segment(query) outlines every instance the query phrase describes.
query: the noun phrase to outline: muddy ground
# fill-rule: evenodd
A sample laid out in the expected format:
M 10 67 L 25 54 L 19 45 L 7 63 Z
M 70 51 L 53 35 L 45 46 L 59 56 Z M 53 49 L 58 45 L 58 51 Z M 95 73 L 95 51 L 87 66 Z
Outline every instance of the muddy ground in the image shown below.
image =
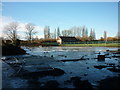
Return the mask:
M 91 54 L 90 52 L 91 57 L 86 55 L 85 55 L 79 59 L 61 59 L 57 60 L 54 56 L 49 57 L 47 56 L 42 56 L 30 55 L 21 57 L 17 57 L 1 58 L 2 66 L 2 87 L 3 89 L 8 88 L 68 88 L 86 90 L 101 90 L 105 89 L 110 90 L 111 88 L 114 89 L 118 89 L 120 88 L 118 84 L 119 82 L 120 84 L 120 62 L 119 53 L 114 52 L 110 52 L 106 51 L 107 52 L 102 52 L 105 56 L 105 60 L 101 61 L 99 61 L 97 57 L 92 57 L 95 56 L 100 55 L 100 53 L 98 52 L 94 52 Z M 58 55 L 61 57 L 67 58 L 67 54 L 66 57 L 64 55 Z

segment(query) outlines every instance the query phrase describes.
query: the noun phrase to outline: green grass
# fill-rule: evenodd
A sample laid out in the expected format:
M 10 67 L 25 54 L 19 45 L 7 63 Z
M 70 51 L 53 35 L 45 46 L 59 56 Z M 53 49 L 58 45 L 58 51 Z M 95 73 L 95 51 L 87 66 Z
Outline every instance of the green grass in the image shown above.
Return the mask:
M 66 46 L 73 47 L 118 47 L 119 45 L 119 43 L 110 43 L 108 44 L 103 43 L 99 44 L 62 44 L 59 46 L 65 46 L 68 47 Z

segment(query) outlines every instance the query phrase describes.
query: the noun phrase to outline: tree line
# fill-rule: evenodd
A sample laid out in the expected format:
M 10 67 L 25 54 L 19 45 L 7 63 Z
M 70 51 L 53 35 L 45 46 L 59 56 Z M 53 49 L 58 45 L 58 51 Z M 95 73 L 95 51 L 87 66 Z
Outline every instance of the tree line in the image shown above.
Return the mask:
M 55 29 L 53 33 L 50 32 L 50 27 L 49 26 L 45 26 L 44 31 L 44 38 L 47 39 L 56 39 L 60 36 L 75 37 L 82 41 L 88 41 L 97 40 L 96 38 L 96 36 L 95 29 L 91 28 L 90 31 L 91 32 L 89 32 L 87 27 L 85 26 L 80 26 L 82 27 L 75 26 L 69 29 L 61 30 L 61 32 L 59 27 Z M 115 37 L 107 37 L 107 31 L 104 31 L 103 35 L 104 36 L 99 39 L 98 40 L 104 41 L 108 41 L 106 40 L 111 41 L 115 41 L 119 39 L 120 35 L 118 35 Z
M 59 27 L 56 29 L 55 30 L 53 33 L 50 33 L 50 27 L 48 26 L 47 25 L 44 29 L 44 37 L 45 39 L 54 38 L 55 39 L 59 37 L 59 36 L 63 36 L 76 37 L 81 38 L 86 40 L 90 39 L 91 40 L 96 40 L 95 30 L 91 28 L 90 35 L 88 35 L 88 31 L 87 27 L 83 26 L 84 27 L 77 27 L 75 26 L 69 29 L 62 30 L 60 33 L 60 28 Z
M 73 27 L 69 29 L 62 30 L 61 31 L 59 27 L 55 29 L 53 33 L 50 32 L 50 28 L 49 26 L 45 26 L 44 29 L 44 39 L 50 39 L 48 40 L 52 39 L 56 40 L 59 36 L 64 36 L 75 37 L 81 40 L 82 41 L 89 41 L 96 40 L 96 36 L 95 29 L 91 28 L 90 31 L 91 32 L 89 32 L 87 27 L 85 26 L 80 27 L 76 26 Z M 18 22 L 12 22 L 4 26 L 4 33 L 8 36 L 6 37 L 14 43 L 18 38 L 19 40 L 18 30 L 20 27 Z M 32 43 L 32 41 L 36 39 L 36 40 L 40 40 L 37 38 L 32 37 L 37 33 L 39 33 L 35 31 L 35 25 L 32 23 L 28 23 L 24 25 L 24 29 L 26 30 L 25 33 L 25 37 L 27 40 L 28 41 L 31 43 Z M 107 31 L 104 31 L 104 33 L 103 37 L 102 37 L 98 40 L 103 40 L 105 41 L 110 40 L 114 41 L 119 39 L 120 35 L 119 35 L 120 33 L 117 33 L 119 34 L 115 37 L 107 37 Z
M 17 42 L 15 41 L 19 39 L 18 30 L 20 27 L 19 28 L 19 23 L 17 22 L 12 22 L 4 26 L 3 31 L 4 29 L 4 34 L 8 36 L 5 36 L 14 43 Z M 35 25 L 31 23 L 26 23 L 28 24 L 25 24 L 24 28 L 27 30 L 23 33 L 25 33 L 25 38 L 31 43 L 33 39 L 33 35 L 37 33 L 35 30 Z

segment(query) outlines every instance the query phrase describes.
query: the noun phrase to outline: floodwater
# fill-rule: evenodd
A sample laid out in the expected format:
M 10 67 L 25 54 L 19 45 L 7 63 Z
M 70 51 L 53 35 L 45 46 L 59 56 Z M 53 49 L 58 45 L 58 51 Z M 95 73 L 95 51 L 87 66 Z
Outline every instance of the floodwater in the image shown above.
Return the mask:
M 37 47 L 33 48 L 25 48 L 23 49 L 27 50 L 30 54 L 39 56 L 52 57 L 56 60 L 62 61 L 61 60 L 75 59 L 79 59 L 83 57 L 85 58 L 89 58 L 89 60 L 74 61 L 68 62 L 64 62 L 54 63 L 50 65 L 54 67 L 60 68 L 66 72 L 66 74 L 62 76 L 58 77 L 55 78 L 50 76 L 46 77 L 45 77 L 39 80 L 47 81 L 46 80 L 51 80 L 55 79 L 60 82 L 61 82 L 62 87 L 67 87 L 67 85 L 64 85 L 64 81 L 71 79 L 69 78 L 74 76 L 83 77 L 80 79 L 85 80 L 89 80 L 93 85 L 97 85 L 97 81 L 98 81 L 105 78 L 115 76 L 119 73 L 114 73 L 110 71 L 106 70 L 108 69 L 103 69 L 99 70 L 93 67 L 95 65 L 105 65 L 107 63 L 113 63 L 117 65 L 119 61 L 119 59 L 118 58 L 106 58 L 104 62 L 103 60 L 102 62 L 96 60 L 98 54 L 96 54 L 100 52 L 100 55 L 104 55 L 107 54 L 106 50 L 116 50 L 119 48 L 107 47 Z M 109 57 L 113 56 L 110 54 L 106 56 Z M 68 85 L 68 86 L 72 88 L 72 86 Z M 89 67 L 89 69 L 86 68 Z
M 73 85 L 69 83 L 65 83 L 65 81 L 70 80 L 71 77 L 81 77 L 81 80 L 88 80 L 95 88 L 98 84 L 98 80 L 99 81 L 108 77 L 111 77 L 116 76 L 120 73 L 112 72 L 110 71 L 105 68 L 101 69 L 97 69 L 93 67 L 96 65 L 104 65 L 112 63 L 116 65 L 120 65 L 120 61 L 119 58 L 112 58 L 113 54 L 109 52 L 109 53 L 105 51 L 108 50 L 116 50 L 119 48 L 111 47 L 21 47 L 24 49 L 29 53 L 28 57 L 34 55 L 40 57 L 38 56 L 47 57 L 54 58 L 52 59 L 56 61 L 57 62 L 53 62 L 50 58 L 51 61 L 46 64 L 48 64 L 52 67 L 56 68 L 60 68 L 60 69 L 64 70 L 65 74 L 61 76 L 53 77 L 55 76 L 47 76 L 40 78 L 39 79 L 40 82 L 46 82 L 50 80 L 55 80 L 59 82 L 60 84 L 59 88 L 60 87 L 65 88 L 74 88 L 74 86 Z M 105 61 L 99 61 L 96 59 L 98 54 L 102 55 L 106 55 Z M 82 59 L 80 58 L 84 58 L 84 60 L 76 61 L 70 61 L 62 62 L 61 60 L 70 60 Z M 20 55 L 19 57 L 21 57 Z M 22 57 L 24 57 L 23 55 Z
M 86 56 L 91 57 L 92 54 L 100 52 L 101 54 L 105 54 L 103 53 L 107 50 L 116 50 L 119 48 L 111 47 L 30 47 L 32 48 L 28 47 L 23 47 L 30 55 L 34 55 L 43 56 L 51 57 L 52 54 L 54 58 L 58 60 L 63 59 L 78 59 L 85 55 L 88 55 Z M 68 57 L 63 57 L 66 56 Z

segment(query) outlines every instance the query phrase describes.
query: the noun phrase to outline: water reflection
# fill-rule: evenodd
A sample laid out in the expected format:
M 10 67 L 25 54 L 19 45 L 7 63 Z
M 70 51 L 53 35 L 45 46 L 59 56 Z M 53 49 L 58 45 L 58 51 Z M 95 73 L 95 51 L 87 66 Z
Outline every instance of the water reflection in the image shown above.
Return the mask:
M 116 50 L 119 48 L 107 47 L 43 47 L 39 46 L 41 47 L 28 47 L 30 48 L 26 47 L 23 47 L 29 54 L 34 55 L 44 56 L 51 57 L 51 56 L 55 58 L 56 59 L 60 60 L 61 59 L 78 59 L 83 57 L 84 55 L 87 59 L 88 57 L 90 58 L 94 58 L 96 57 L 94 53 L 99 53 L 100 51 L 100 54 L 105 54 L 103 53 L 107 50 Z
M 57 80 L 62 85 L 59 87 L 66 87 L 70 88 L 70 85 L 72 84 L 68 84 L 68 87 L 65 83 L 64 85 L 64 81 L 70 80 L 71 77 L 77 77 L 75 76 L 81 77 L 82 80 L 87 80 L 93 85 L 97 85 L 97 81 L 99 81 L 102 79 L 109 77 L 117 76 L 119 74 L 110 71 L 106 68 L 100 69 L 94 68 L 94 66 L 102 65 L 106 65 L 111 64 L 111 63 L 116 65 L 119 64 L 120 66 L 120 60 L 113 58 L 111 56 L 113 55 L 104 51 L 109 50 L 116 50 L 119 48 L 105 47 L 21 47 L 24 48 L 30 55 L 30 57 L 23 58 L 27 61 L 26 62 L 24 67 L 24 70 L 31 70 L 29 71 L 39 70 L 40 68 L 41 67 L 49 65 L 51 67 L 58 68 L 64 70 L 65 74 L 61 76 L 57 77 L 49 76 L 41 78 L 39 78 L 39 81 L 42 82 L 46 83 L 46 81 L 53 80 Z M 105 58 L 105 61 L 97 61 L 97 55 L 99 55 L 100 54 L 106 54 L 106 56 L 111 58 Z M 65 62 L 60 61 L 62 60 L 73 59 L 79 59 L 81 58 L 85 58 L 85 60 Z M 50 59 L 48 58 L 46 60 L 46 57 L 51 57 Z M 37 57 L 35 56 L 32 55 L 37 55 Z M 44 57 L 39 57 L 39 56 L 43 56 Z M 24 59 L 20 59 L 21 61 Z M 38 67 L 39 65 L 39 69 Z M 90 59 L 87 59 L 88 58 Z M 30 65 L 32 66 L 29 66 Z

